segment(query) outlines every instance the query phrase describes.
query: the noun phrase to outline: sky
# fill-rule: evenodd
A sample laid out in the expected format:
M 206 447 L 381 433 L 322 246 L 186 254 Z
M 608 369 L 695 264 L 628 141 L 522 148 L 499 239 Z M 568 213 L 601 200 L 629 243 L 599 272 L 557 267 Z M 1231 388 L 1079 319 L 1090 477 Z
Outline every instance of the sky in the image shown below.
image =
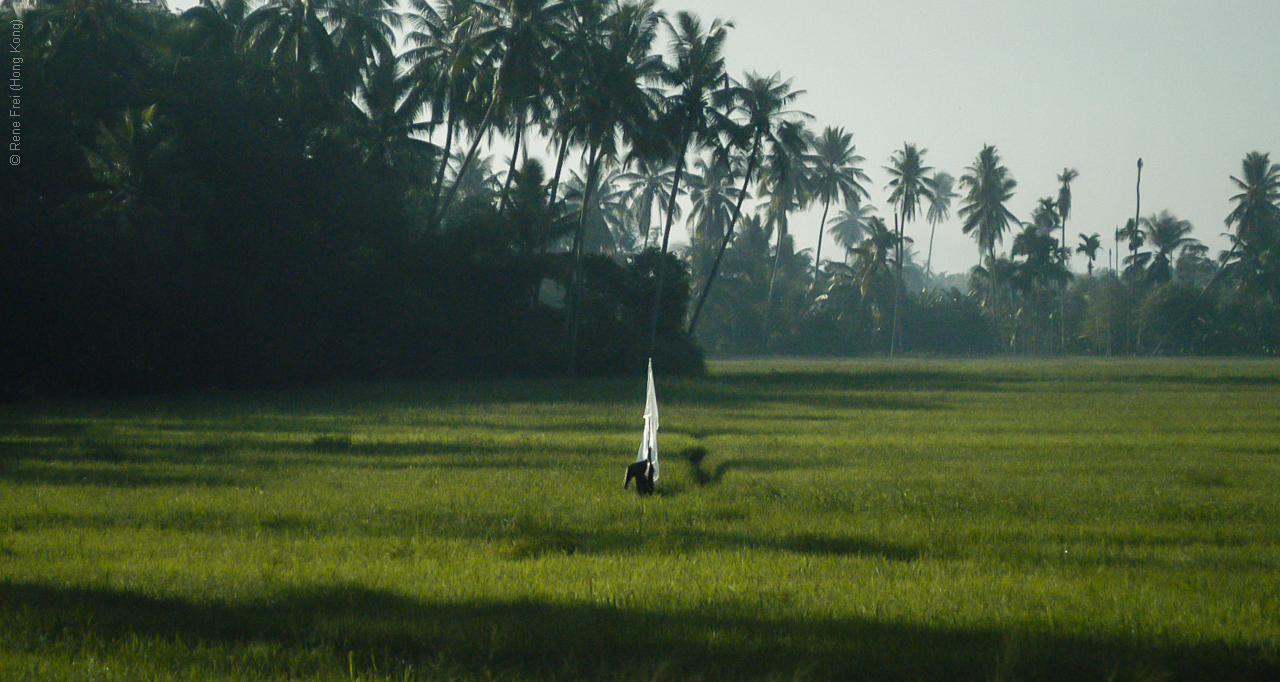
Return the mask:
M 888 158 L 907 141 L 927 149 L 926 163 L 959 177 L 985 144 L 994 144 L 1019 186 L 1009 208 L 1026 221 L 1038 198 L 1058 195 L 1058 176 L 1067 166 L 1078 169 L 1067 241 L 1078 244 L 1078 233 L 1101 233 L 1109 249 L 1113 231 L 1136 213 L 1137 158 L 1143 158 L 1141 209 L 1144 216 L 1166 209 L 1195 225 L 1194 235 L 1219 251 L 1233 188 L 1229 176 L 1238 175 L 1246 152 L 1261 151 L 1280 161 L 1280 7 L 1275 0 L 1061 0 L 1001 0 L 858 2 L 843 0 L 664 0 L 660 6 L 669 13 L 687 9 L 708 21 L 719 16 L 736 24 L 725 47 L 729 74 L 779 72 L 807 93 L 796 106 L 814 115 L 813 127 L 839 126 L 852 133 L 871 179 L 871 200 L 891 224 L 892 210 L 885 204 Z M 954 219 L 937 227 L 933 270 L 965 271 L 977 262 L 977 246 Z M 800 248 L 816 243 L 819 213 L 791 220 Z M 907 227 L 922 255 L 928 240 L 928 224 L 922 220 Z M 1087 261 L 1079 255 L 1072 265 L 1082 272 Z
M 1136 214 L 1137 159 L 1143 158 L 1141 210 L 1144 217 L 1165 209 L 1195 225 L 1194 235 L 1218 251 L 1226 248 L 1224 221 L 1235 193 L 1231 181 L 1248 151 L 1262 151 L 1280 162 L 1280 7 L 1275 0 L 893 0 L 660 0 L 658 7 L 671 14 L 682 10 L 735 22 L 724 54 L 730 75 L 779 73 L 806 93 L 796 107 L 812 114 L 815 131 L 834 125 L 852 133 L 870 182 L 871 201 L 891 225 L 884 168 L 893 152 L 910 142 L 926 149 L 925 163 L 959 178 L 985 144 L 995 145 L 1019 187 L 1009 208 L 1026 221 L 1039 198 L 1057 196 L 1059 174 L 1068 167 L 1077 169 L 1067 243 L 1079 244 L 1078 233 L 1100 233 L 1108 250 L 1114 230 Z M 964 272 L 977 262 L 976 243 L 961 233 L 955 203 L 952 220 L 939 226 L 934 247 L 934 271 Z M 815 246 L 821 212 L 814 209 L 790 221 L 799 249 Z M 922 258 L 928 242 L 928 224 L 921 220 L 907 227 Z M 1084 271 L 1084 256 L 1075 257 L 1073 268 Z M 170 0 L 178 10 L 196 0 Z M 1100 267 L 1109 259 L 1106 250 L 1097 258 Z M 828 242 L 823 255 L 837 253 Z

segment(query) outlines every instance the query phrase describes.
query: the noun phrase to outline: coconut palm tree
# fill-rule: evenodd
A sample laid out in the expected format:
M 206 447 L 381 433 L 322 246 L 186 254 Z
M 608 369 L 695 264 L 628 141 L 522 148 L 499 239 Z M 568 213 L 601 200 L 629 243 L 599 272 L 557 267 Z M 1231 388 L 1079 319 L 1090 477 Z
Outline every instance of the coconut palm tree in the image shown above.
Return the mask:
M 1126 274 L 1143 272 L 1151 253 L 1138 251 L 1145 245 L 1146 236 L 1141 227 L 1140 222 L 1131 219 L 1126 221 L 1126 225 L 1117 232 L 1119 239 L 1127 240 L 1130 253 L 1124 260 L 1130 266 L 1123 272 Z
M 1242 163 L 1242 177 L 1230 176 L 1231 181 L 1241 193 L 1230 198 L 1236 205 L 1226 219 L 1227 226 L 1236 228 L 1237 236 L 1246 242 L 1272 239 L 1280 228 L 1280 163 L 1271 162 L 1268 154 L 1256 152 L 1248 153 Z
M 871 221 L 876 210 L 875 206 L 866 203 L 855 206 L 848 206 L 830 220 L 829 227 L 832 236 L 838 245 L 844 248 L 847 253 L 847 258 L 851 256 L 854 249 L 861 245 L 864 240 L 872 233 Z
M 904 143 L 903 148 L 894 152 L 890 160 L 890 165 L 885 167 L 891 178 L 887 186 L 891 191 L 888 200 L 897 206 L 900 219 L 894 221 L 899 233 L 897 261 L 899 290 L 903 287 L 902 269 L 904 260 L 901 250 L 904 245 L 906 224 L 913 220 L 919 210 L 920 200 L 929 198 L 930 188 L 926 181 L 927 174 L 933 168 L 923 164 L 923 157 L 927 150 L 918 148 L 916 144 Z M 895 297 L 895 308 L 890 353 L 894 355 L 899 344 L 898 298 L 902 295 L 900 291 Z
M 890 202 L 896 205 L 904 225 L 914 219 L 919 209 L 921 199 L 929 199 L 931 190 L 926 176 L 933 168 L 923 164 L 923 158 L 928 149 L 919 149 L 916 144 L 904 143 L 903 148 L 894 152 L 890 160 L 890 165 L 883 168 L 891 178 L 886 188 L 892 190 L 888 198 Z
M 660 250 L 663 255 L 668 252 L 670 232 L 674 223 L 676 201 L 687 156 L 691 149 L 711 143 L 721 130 L 729 127 L 723 91 L 727 85 L 723 48 L 733 24 L 716 19 L 705 30 L 699 16 L 682 10 L 676 14 L 675 22 L 662 18 L 671 36 L 669 50 L 672 60 L 663 73 L 663 82 L 676 91 L 667 100 L 663 120 L 673 133 L 675 170 Z M 655 297 L 649 332 L 650 355 L 656 343 L 657 326 L 666 277 L 666 267 L 661 265 L 658 273 Z
M 1062 232 L 1062 239 L 1059 244 L 1061 253 L 1064 259 L 1069 257 L 1069 249 L 1066 242 L 1066 225 L 1072 210 L 1072 196 L 1071 183 L 1079 177 L 1079 172 L 1073 168 L 1064 168 L 1063 172 L 1056 177 L 1061 184 L 1055 204 L 1058 212 L 1058 216 Z
M 333 0 L 324 16 L 325 22 L 330 31 L 332 40 L 344 64 L 359 71 L 364 71 L 381 63 L 393 60 L 395 53 L 396 32 L 401 28 L 403 17 L 397 10 L 395 0 Z
M 652 0 L 616 4 L 607 12 L 600 6 L 589 3 L 573 14 L 565 60 L 579 76 L 564 96 L 566 104 L 560 123 L 562 130 L 585 147 L 586 175 L 583 207 L 590 205 L 589 194 L 593 191 L 604 158 L 617 158 L 622 143 L 637 141 L 650 131 L 656 108 L 657 94 L 650 84 L 661 78 L 662 60 L 650 53 L 661 20 Z M 571 375 L 576 370 L 578 305 L 584 236 L 587 212 L 582 210 L 573 241 L 573 271 L 566 322 L 569 349 L 568 370 Z
M 620 174 L 619 181 L 628 186 L 627 195 L 630 215 L 635 224 L 637 233 L 643 235 L 642 248 L 648 248 L 655 231 L 654 220 L 655 204 L 660 205 L 671 190 L 674 176 L 674 167 L 663 163 L 659 160 L 642 156 L 637 156 L 630 161 L 633 169 Z M 680 205 L 676 204 L 677 218 L 679 217 Z
M 973 163 L 960 178 L 960 186 L 966 190 L 964 201 L 958 212 L 961 219 L 963 233 L 975 237 L 979 250 L 979 268 L 982 264 L 982 254 L 985 250 L 991 267 L 989 304 L 992 308 L 992 315 L 996 318 L 997 294 L 999 290 L 998 272 L 996 268 L 995 245 L 1003 240 L 1003 236 L 1010 226 L 1019 222 L 1006 205 L 1013 196 L 1017 184 L 1001 161 L 997 149 L 991 145 L 985 145 Z
M 514 126 L 522 133 L 529 109 L 542 92 L 545 71 L 552 61 L 553 48 L 564 29 L 561 19 L 567 16 L 573 6 L 565 0 L 477 0 L 475 7 L 479 15 L 488 17 L 473 39 L 484 49 L 482 75 L 487 77 L 488 92 L 485 112 L 472 131 L 471 144 L 461 163 L 463 172 L 473 160 L 483 139 L 503 112 L 513 114 Z M 457 190 L 456 185 L 446 193 L 437 212 L 442 216 L 449 207 Z M 513 168 L 517 154 L 512 155 Z
M 872 321 L 871 343 L 874 348 L 876 338 L 883 327 L 885 318 L 890 314 L 896 298 L 897 284 L 897 254 L 902 252 L 901 237 L 896 230 L 889 228 L 881 217 L 871 217 L 866 222 L 867 230 L 866 237 L 850 251 L 854 260 L 853 267 L 856 274 L 860 293 L 864 302 L 868 306 Z
M 185 53 L 190 54 L 199 53 L 217 55 L 230 55 L 236 48 L 238 32 L 249 12 L 249 3 L 245 0 L 201 0 L 200 4 L 194 6 L 184 11 L 181 16 L 188 33 Z
M 937 171 L 926 180 L 929 186 L 929 206 L 926 217 L 931 227 L 926 266 L 926 279 L 931 278 L 931 262 L 934 238 L 937 225 L 949 219 L 952 201 L 959 196 L 954 190 L 954 179 L 952 175 L 943 171 Z
M 565 183 L 564 201 L 570 214 L 581 213 L 586 216 L 583 238 L 585 251 L 614 254 L 635 250 L 636 235 L 627 223 L 626 191 L 618 181 L 619 173 L 615 167 L 601 169 L 589 197 L 586 192 L 586 180 L 575 171 L 571 171 Z
M 695 161 L 694 171 L 688 175 L 689 196 L 691 201 L 689 220 L 692 224 L 690 234 L 692 242 L 703 247 L 703 251 L 710 251 L 721 242 L 738 195 L 738 190 L 733 184 L 734 177 L 726 163 L 701 158 Z
M 475 0 L 446 0 L 439 10 L 428 0 L 409 0 L 410 11 L 404 17 L 407 30 L 405 40 L 410 47 L 400 55 L 400 60 L 416 84 L 410 96 L 419 107 L 430 111 L 433 125 L 445 125 L 445 140 L 432 184 L 432 206 L 438 209 L 444 184 L 445 173 L 454 157 L 453 147 L 456 135 L 464 120 L 479 117 L 476 111 L 482 108 L 476 86 L 482 80 L 480 75 L 485 47 L 477 40 L 484 18 L 476 11 Z M 440 211 L 433 209 L 437 217 Z
M 1179 253 L 1187 249 L 1200 245 L 1199 240 L 1189 236 L 1194 228 L 1189 221 L 1180 219 L 1168 211 L 1164 210 L 1157 214 L 1142 218 L 1142 229 L 1146 239 L 1155 250 L 1148 267 L 1148 280 L 1156 284 L 1171 281 L 1173 274 L 1173 264 Z
M 741 214 L 743 200 L 749 195 L 748 188 L 758 168 L 764 144 L 775 145 L 781 143 L 777 133 L 782 122 L 811 118 L 809 114 L 788 108 L 806 91 L 792 89 L 790 80 L 783 81 L 778 73 L 765 77 L 752 73 L 747 73 L 742 83 L 731 82 L 729 87 L 721 92 L 732 102 L 735 112 L 746 119 L 736 126 L 739 145 L 746 140 L 750 140 L 742 186 L 724 237 L 701 292 L 689 324 L 689 332 L 693 333 Z
M 1271 162 L 1268 154 L 1254 151 L 1246 155 L 1242 163 L 1241 177 L 1231 176 L 1231 181 L 1240 192 L 1230 199 L 1236 204 L 1226 219 L 1227 228 L 1235 228 L 1235 233 L 1226 235 L 1232 240 L 1232 248 L 1222 256 L 1223 266 L 1204 290 L 1210 289 L 1222 271 L 1234 272 L 1237 280 L 1246 285 L 1265 282 L 1268 271 L 1276 270 L 1274 253 L 1280 246 L 1280 163 Z
M 324 20 L 334 0 L 270 0 L 258 7 L 246 17 L 242 28 L 247 48 L 289 72 L 295 89 L 300 89 L 305 78 L 324 84 L 331 98 L 336 102 L 346 84 L 354 82 L 351 65 L 343 61 Z
M 813 135 L 800 121 L 785 121 L 779 126 L 776 141 L 771 145 L 761 171 L 760 185 L 762 194 L 768 195 L 764 206 L 766 219 L 776 233 L 777 246 L 770 278 L 770 301 L 783 251 L 783 241 L 789 237 L 789 214 L 806 206 L 810 198 L 809 174 L 805 161 L 812 142 Z
M 1088 260 L 1088 276 L 1092 278 L 1092 271 L 1094 262 L 1101 247 L 1101 236 L 1097 233 L 1087 236 L 1083 233 L 1079 233 L 1080 242 L 1075 251 L 1085 255 Z
M 431 130 L 433 124 L 419 120 L 419 107 L 411 93 L 417 86 L 417 80 L 402 70 L 396 60 L 387 60 L 371 66 L 366 72 L 352 97 L 356 111 L 351 131 L 359 147 L 362 162 L 392 173 L 395 181 L 407 184 L 430 173 L 440 150 L 424 138 Z
M 814 200 L 823 202 L 823 209 L 815 258 L 813 288 L 817 287 L 822 248 L 829 208 L 833 201 L 838 200 L 855 209 L 863 199 L 869 199 L 869 194 L 860 182 L 871 180 L 862 170 L 860 165 L 866 159 L 856 153 L 851 134 L 840 128 L 827 127 L 813 142 L 813 151 L 805 157 L 810 170 L 811 191 Z

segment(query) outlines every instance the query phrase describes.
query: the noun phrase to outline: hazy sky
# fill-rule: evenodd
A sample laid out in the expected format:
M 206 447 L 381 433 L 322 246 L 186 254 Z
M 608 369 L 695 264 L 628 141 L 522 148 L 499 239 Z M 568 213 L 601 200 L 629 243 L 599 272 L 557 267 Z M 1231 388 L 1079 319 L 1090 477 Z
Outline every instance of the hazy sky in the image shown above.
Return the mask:
M 892 209 L 884 210 L 885 166 L 891 153 L 908 141 L 927 148 L 926 163 L 959 177 L 984 144 L 994 144 L 1019 185 L 1011 209 L 1025 221 L 1038 198 L 1057 195 L 1057 176 L 1066 166 L 1079 169 L 1067 237 L 1074 246 L 1079 232 L 1101 232 L 1109 248 L 1112 231 L 1135 213 L 1136 159 L 1143 157 L 1142 215 L 1166 209 L 1194 224 L 1196 237 L 1219 248 L 1233 190 L 1229 180 L 1248 151 L 1268 152 L 1280 161 L 1280 5 L 1274 0 L 1068 0 L 1057 2 L 1006 0 L 851 2 L 844 0 L 663 0 L 663 9 L 735 20 L 726 55 L 730 72 L 780 73 L 808 92 L 798 106 L 815 116 L 814 127 L 841 126 L 851 132 L 873 182 L 872 201 L 891 222 Z M 961 271 L 976 263 L 976 246 L 954 220 L 938 227 L 934 258 L 935 270 Z M 801 247 L 814 244 L 818 216 L 792 221 Z M 923 256 L 929 226 L 922 221 L 908 228 Z

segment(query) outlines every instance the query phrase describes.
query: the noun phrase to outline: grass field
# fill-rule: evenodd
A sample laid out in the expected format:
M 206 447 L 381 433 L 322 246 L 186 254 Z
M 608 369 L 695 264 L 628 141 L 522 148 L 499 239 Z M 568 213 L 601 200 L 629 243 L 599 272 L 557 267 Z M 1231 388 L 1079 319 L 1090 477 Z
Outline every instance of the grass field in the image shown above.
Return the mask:
M 342 387 L 331 390 L 11 406 L 0 410 L 0 679 L 11 680 L 1073 680 L 1280 680 L 1280 363 L 1257 361 L 915 361 L 714 363 L 706 379 L 659 380 L 664 464 L 659 496 L 643 500 L 620 489 L 623 470 L 638 446 L 644 380 L 539 381 Z M 711 453 L 696 469 L 676 453 L 694 445 Z

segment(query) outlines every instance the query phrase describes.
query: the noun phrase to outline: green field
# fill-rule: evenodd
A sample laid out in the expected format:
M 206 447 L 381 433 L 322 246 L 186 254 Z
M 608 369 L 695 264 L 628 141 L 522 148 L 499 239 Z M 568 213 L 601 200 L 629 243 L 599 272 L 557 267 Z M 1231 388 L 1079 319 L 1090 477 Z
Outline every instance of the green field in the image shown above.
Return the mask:
M 645 500 L 621 489 L 622 472 L 638 446 L 643 379 L 356 386 L 309 391 L 22 405 L 0 409 L 0 679 L 9 680 L 1101 680 L 1280 680 L 1280 363 L 1260 361 L 915 361 L 714 363 L 707 378 L 659 380 L 664 464 L 659 496 Z M 696 445 L 710 452 L 696 471 L 678 452 Z

